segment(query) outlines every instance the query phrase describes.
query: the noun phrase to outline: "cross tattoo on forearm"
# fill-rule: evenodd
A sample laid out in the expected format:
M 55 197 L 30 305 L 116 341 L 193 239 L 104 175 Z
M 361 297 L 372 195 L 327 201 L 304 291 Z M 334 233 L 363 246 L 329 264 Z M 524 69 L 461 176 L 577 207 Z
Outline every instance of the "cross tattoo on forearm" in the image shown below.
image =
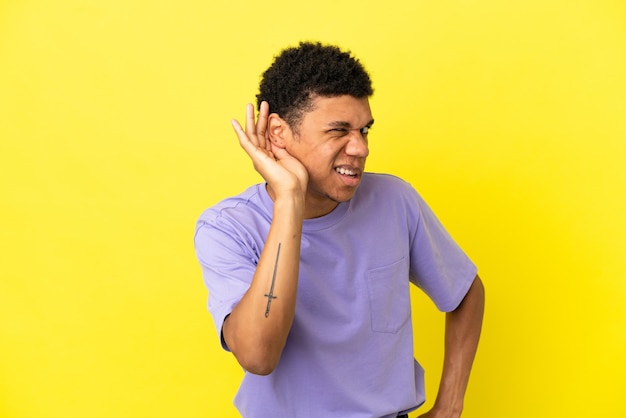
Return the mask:
M 274 270 L 270 289 L 269 293 L 264 295 L 264 296 L 268 298 L 267 306 L 266 307 L 265 315 L 266 319 L 269 316 L 270 308 L 272 300 L 278 298 L 272 293 L 274 292 L 274 288 L 277 270 L 277 268 L 279 257 L 281 245 L 279 242 L 278 246 Z

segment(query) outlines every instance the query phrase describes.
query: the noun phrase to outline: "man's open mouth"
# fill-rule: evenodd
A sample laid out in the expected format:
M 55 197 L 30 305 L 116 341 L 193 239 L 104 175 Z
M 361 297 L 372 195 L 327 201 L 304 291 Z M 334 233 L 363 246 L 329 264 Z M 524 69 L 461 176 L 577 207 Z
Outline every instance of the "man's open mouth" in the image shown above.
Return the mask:
M 342 175 L 350 176 L 355 177 L 353 176 L 357 176 L 357 174 L 355 171 L 341 167 L 337 167 L 336 169 L 335 167 L 335 171 Z

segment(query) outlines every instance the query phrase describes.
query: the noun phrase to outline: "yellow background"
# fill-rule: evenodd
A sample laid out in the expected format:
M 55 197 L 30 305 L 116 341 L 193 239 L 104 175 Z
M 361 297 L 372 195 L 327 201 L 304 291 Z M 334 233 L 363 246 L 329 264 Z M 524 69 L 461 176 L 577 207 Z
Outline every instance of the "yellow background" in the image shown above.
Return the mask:
M 259 76 L 279 50 L 303 40 L 322 40 L 350 48 L 371 72 L 376 91 L 371 103 L 377 124 L 371 134 L 370 170 L 396 173 L 413 183 L 477 264 L 486 285 L 488 300 L 483 337 L 468 393 L 464 417 L 624 417 L 626 378 L 626 5 L 623 0 L 482 0 L 377 2 L 291 1 L 3 0 L 0 4 L 0 418 L 79 417 L 236 417 L 231 402 L 242 374 L 231 356 L 221 351 L 206 305 L 206 295 L 192 246 L 195 220 L 203 209 L 259 180 L 237 143 L 228 120 L 243 117 L 245 103 L 255 98 Z M 434 398 L 441 364 L 443 315 L 415 291 L 416 354 L 427 369 L 428 405 Z

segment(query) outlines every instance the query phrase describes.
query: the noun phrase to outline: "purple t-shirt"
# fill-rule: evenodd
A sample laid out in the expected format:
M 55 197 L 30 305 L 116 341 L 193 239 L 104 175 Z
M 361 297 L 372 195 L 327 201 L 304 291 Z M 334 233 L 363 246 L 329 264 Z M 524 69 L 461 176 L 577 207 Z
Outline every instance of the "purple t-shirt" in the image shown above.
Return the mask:
M 409 280 L 423 290 L 443 312 L 454 310 L 462 300 L 476 276 L 476 268 L 445 230 L 427 205 L 409 184 L 395 176 L 366 173 L 354 197 L 323 217 L 304 221 L 295 318 L 278 366 L 270 375 L 262 376 L 246 373 L 234 403 L 244 418 L 396 417 L 398 413 L 413 410 L 425 401 L 423 371 L 413 356 L 413 331 L 409 290 Z M 269 230 L 273 212 L 273 203 L 263 183 L 251 187 L 239 195 L 225 200 L 204 212 L 197 223 L 195 245 L 209 295 L 208 306 L 220 336 L 224 320 L 248 289 Z

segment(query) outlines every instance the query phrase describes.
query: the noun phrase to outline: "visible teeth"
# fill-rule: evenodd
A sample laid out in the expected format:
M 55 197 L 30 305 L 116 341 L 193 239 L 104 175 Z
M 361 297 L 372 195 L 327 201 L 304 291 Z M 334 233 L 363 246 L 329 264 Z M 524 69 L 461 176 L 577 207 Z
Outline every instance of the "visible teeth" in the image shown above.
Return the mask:
M 356 174 L 352 171 L 341 167 L 339 167 L 335 169 L 337 172 L 343 175 L 348 175 L 352 176 Z

